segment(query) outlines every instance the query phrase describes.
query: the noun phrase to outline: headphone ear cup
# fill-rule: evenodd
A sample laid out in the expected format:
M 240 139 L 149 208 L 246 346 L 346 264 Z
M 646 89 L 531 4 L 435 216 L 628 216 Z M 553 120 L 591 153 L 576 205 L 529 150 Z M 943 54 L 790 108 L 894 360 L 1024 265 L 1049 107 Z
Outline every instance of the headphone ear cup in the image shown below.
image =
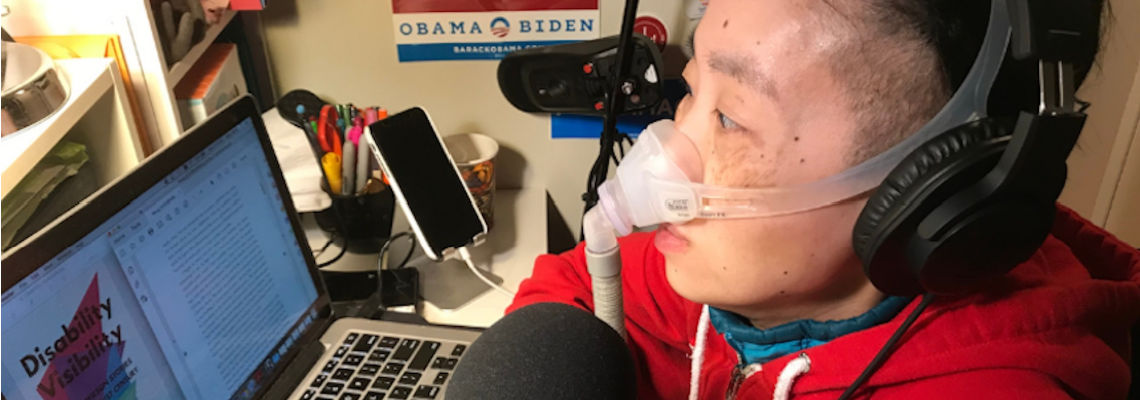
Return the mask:
M 1008 140 L 1009 128 L 1007 122 L 989 118 L 983 118 L 954 128 L 926 142 L 908 156 L 888 174 L 884 181 L 871 195 L 856 222 L 853 232 L 853 247 L 863 264 L 865 273 L 876 287 L 888 294 L 911 295 L 926 292 L 918 280 L 923 266 L 910 263 L 906 254 L 907 244 L 914 234 L 917 224 L 929 212 L 947 198 L 983 177 L 996 164 Z

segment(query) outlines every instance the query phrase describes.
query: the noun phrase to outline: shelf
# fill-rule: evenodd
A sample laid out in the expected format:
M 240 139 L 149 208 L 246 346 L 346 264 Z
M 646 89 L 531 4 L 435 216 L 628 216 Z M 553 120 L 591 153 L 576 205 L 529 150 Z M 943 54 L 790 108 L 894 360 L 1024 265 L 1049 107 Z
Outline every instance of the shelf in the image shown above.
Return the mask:
M 66 78 L 69 89 L 69 98 L 60 110 L 38 123 L 6 137 L 0 142 L 0 167 L 2 171 L 0 178 L 0 197 L 6 196 L 20 181 L 76 124 L 104 94 L 113 89 L 113 78 L 110 71 L 114 63 L 114 59 L 100 58 L 96 59 L 77 59 L 55 60 L 59 69 Z
M 219 34 L 224 30 L 236 15 L 236 11 L 231 10 L 227 10 L 218 22 L 209 26 L 202 40 L 197 43 L 192 47 L 184 58 L 174 64 L 167 73 L 166 82 L 169 89 L 173 89 L 181 80 L 189 70 L 197 61 L 209 46 L 214 43 Z

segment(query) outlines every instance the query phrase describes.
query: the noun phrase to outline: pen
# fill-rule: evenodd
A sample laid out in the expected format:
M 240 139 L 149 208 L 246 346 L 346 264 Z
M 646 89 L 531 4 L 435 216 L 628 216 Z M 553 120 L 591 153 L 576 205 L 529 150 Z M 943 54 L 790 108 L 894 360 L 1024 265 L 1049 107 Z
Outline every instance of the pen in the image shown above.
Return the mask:
M 341 157 L 335 153 L 329 152 L 324 155 L 321 160 L 323 168 L 329 184 L 329 190 L 331 194 L 336 194 L 341 193 L 342 180 L 341 171 Z
M 352 195 L 355 191 L 355 181 L 354 174 L 356 166 L 355 160 L 356 154 L 356 149 L 352 141 L 346 141 L 344 144 L 344 150 L 341 168 L 342 180 L 342 187 L 341 194 L 346 195 Z
M 341 134 L 347 135 L 348 130 L 351 126 L 352 121 L 352 117 L 351 110 L 354 107 L 350 104 L 342 106 L 342 112 L 341 117 L 344 122 L 344 127 Z
M 345 130 L 345 119 L 343 118 L 344 112 L 344 106 L 339 104 L 335 105 L 335 114 L 336 118 L 335 125 L 337 128 L 338 132 Z

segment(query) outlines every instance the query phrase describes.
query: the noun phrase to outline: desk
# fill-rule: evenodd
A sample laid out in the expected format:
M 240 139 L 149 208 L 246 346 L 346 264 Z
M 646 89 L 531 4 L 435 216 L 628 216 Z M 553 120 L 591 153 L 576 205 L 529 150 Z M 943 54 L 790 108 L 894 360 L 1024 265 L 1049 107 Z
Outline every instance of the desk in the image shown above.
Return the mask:
M 517 290 L 519 283 L 531 274 L 535 257 L 547 251 L 547 229 L 545 189 L 497 190 L 495 198 L 495 224 L 485 242 L 470 250 L 475 264 L 492 280 L 513 291 Z M 479 327 L 487 327 L 500 318 L 512 299 L 492 289 L 475 277 L 461 260 L 452 260 L 441 263 L 432 262 L 418 250 L 408 265 L 419 268 L 423 301 L 417 305 L 417 311 L 428 321 L 433 323 Z M 378 261 L 378 254 L 361 254 L 347 253 L 337 262 L 327 267 L 331 270 L 347 271 L 375 269 Z M 303 222 L 311 248 L 318 249 L 327 241 L 327 234 L 317 227 L 312 215 L 304 215 Z M 410 230 L 404 212 L 397 207 L 392 232 Z M 392 244 L 391 259 L 401 259 L 407 250 L 407 241 L 401 240 Z M 334 244 L 317 260 L 328 259 L 340 251 Z

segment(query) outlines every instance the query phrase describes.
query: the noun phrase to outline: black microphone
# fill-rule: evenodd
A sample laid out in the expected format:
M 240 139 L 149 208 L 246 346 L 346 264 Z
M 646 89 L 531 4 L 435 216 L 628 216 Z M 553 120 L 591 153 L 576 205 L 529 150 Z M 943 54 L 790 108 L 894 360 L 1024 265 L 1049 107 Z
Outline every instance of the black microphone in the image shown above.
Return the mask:
M 521 308 L 507 315 L 486 330 L 470 347 L 459 363 L 446 390 L 446 398 L 454 399 L 631 399 L 636 397 L 636 379 L 632 358 L 624 341 L 614 330 L 588 312 L 569 305 L 557 303 L 540 303 Z

